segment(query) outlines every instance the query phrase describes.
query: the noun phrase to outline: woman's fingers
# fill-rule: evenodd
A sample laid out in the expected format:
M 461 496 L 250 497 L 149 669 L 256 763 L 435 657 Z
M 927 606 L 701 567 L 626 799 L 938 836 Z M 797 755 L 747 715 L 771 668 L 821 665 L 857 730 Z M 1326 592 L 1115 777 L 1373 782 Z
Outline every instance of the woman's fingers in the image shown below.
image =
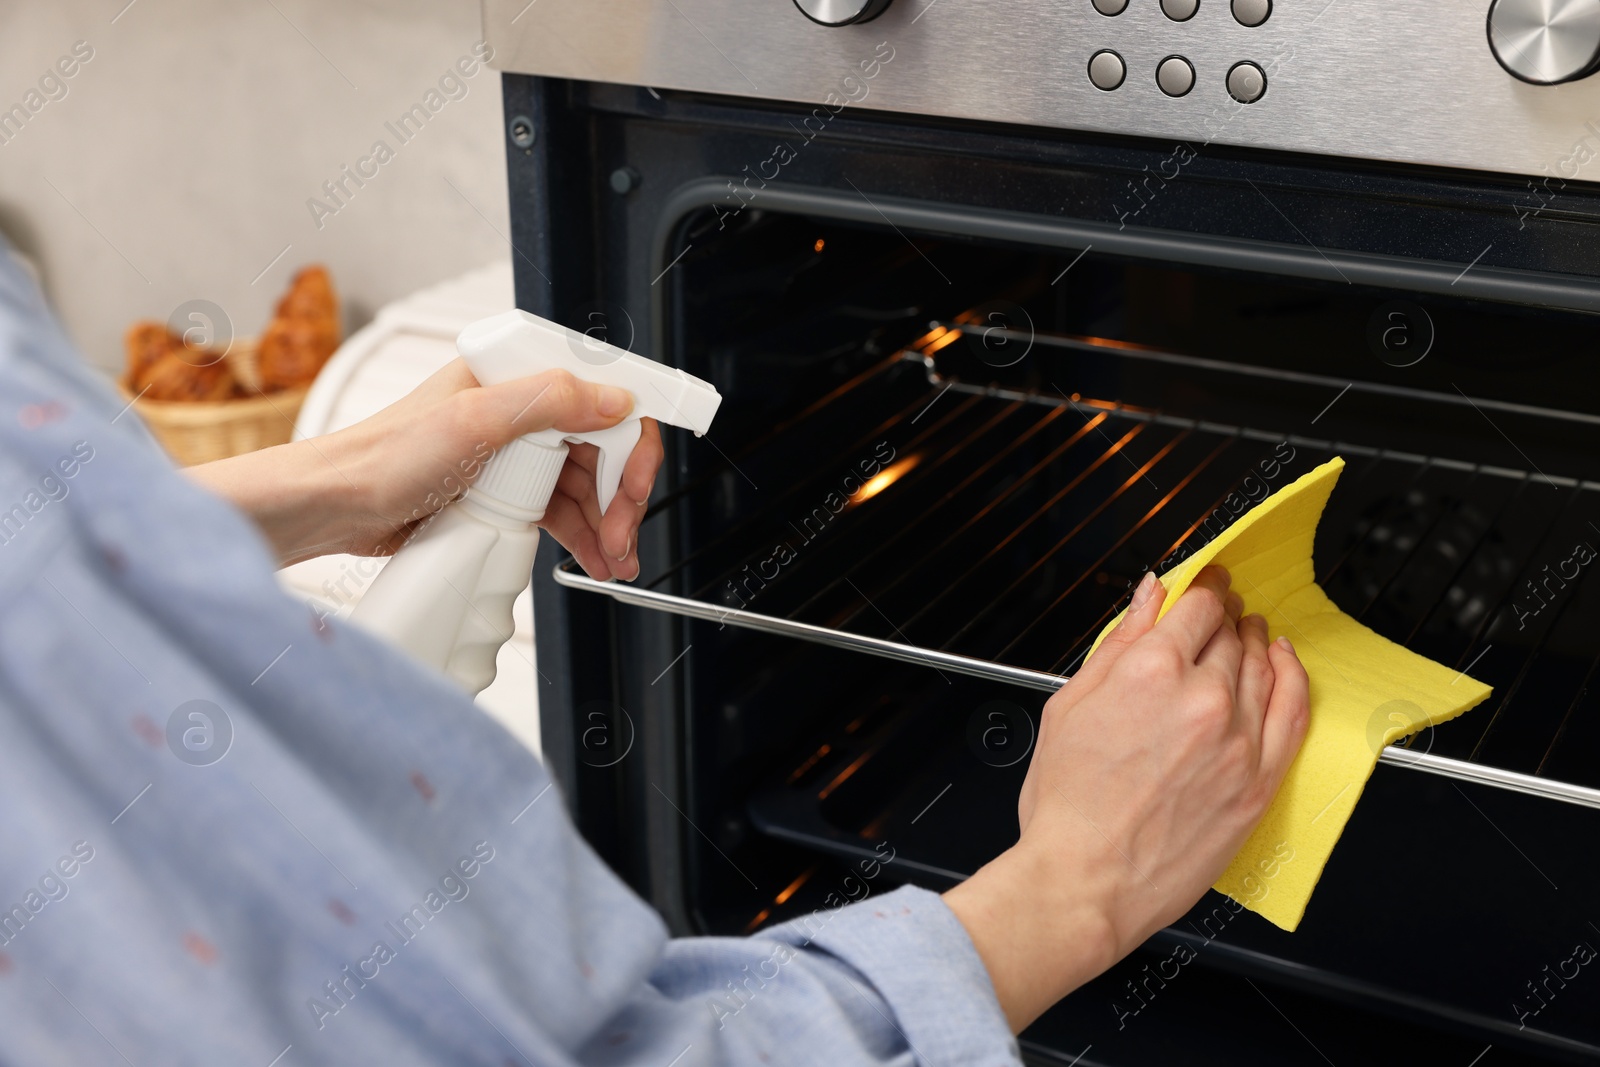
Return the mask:
M 1276 788 L 1296 755 L 1304 738 L 1309 721 L 1308 677 L 1288 638 L 1280 637 L 1266 649 L 1274 674 L 1274 681 L 1264 718 L 1262 737 L 1262 767 Z
M 619 578 L 637 577 L 637 532 L 645 514 L 645 506 L 663 455 L 659 432 L 654 419 L 641 419 L 641 438 L 630 455 L 617 493 L 602 516 L 599 511 L 593 473 L 598 464 L 598 449 L 593 445 L 580 443 L 570 446 L 569 463 L 563 474 L 563 483 L 583 505 L 586 517 L 595 525 L 602 549 L 616 562 L 611 565 Z
M 1240 619 L 1237 629 L 1241 650 L 1241 661 L 1237 673 L 1236 706 L 1250 736 L 1257 737 L 1261 734 L 1263 721 L 1275 682 L 1275 672 L 1268 655 L 1268 630 L 1265 618 L 1257 614 L 1252 614 Z
M 638 577 L 639 567 L 635 552 L 638 528 L 643 509 L 618 493 L 605 513 L 601 515 L 593 479 L 587 472 L 569 463 L 558 478 L 557 493 L 575 503 L 583 521 L 592 533 L 597 548 L 605 556 L 608 575 L 629 580 Z
M 1100 645 L 1081 670 L 1073 676 L 1072 683 L 1079 692 L 1102 679 L 1121 655 L 1134 641 L 1148 633 L 1154 625 L 1166 596 L 1166 589 L 1152 572 L 1147 572 L 1135 590 L 1122 620 Z
M 1243 652 L 1238 626 L 1243 606 L 1242 598 L 1230 589 L 1224 597 L 1224 616 L 1222 622 L 1196 658 L 1197 666 L 1216 675 L 1223 680 L 1229 692 L 1236 694 Z
M 602 515 L 593 479 L 599 452 L 592 444 L 573 444 L 557 484 L 557 497 L 566 497 L 565 504 L 553 499 L 542 525 L 570 549 L 587 572 L 601 578 L 637 576 L 637 530 L 664 454 L 660 432 L 654 419 L 643 418 L 639 441 L 626 459 L 618 493 Z M 515 436 L 552 428 L 577 433 L 611 427 L 633 410 L 634 399 L 627 390 L 586 381 L 560 369 L 458 394 L 455 429 L 458 436 L 483 440 L 497 448 Z M 581 522 L 588 529 L 582 532 L 572 523 Z
M 640 420 L 641 434 L 625 465 L 618 497 L 625 497 L 638 506 L 641 514 L 648 502 L 656 477 L 664 458 L 664 449 L 658 424 L 654 418 L 645 417 Z
M 1215 564 L 1202 569 L 1178 601 L 1159 622 L 1157 630 L 1168 635 L 1191 663 L 1197 661 L 1200 654 L 1227 619 L 1228 588 L 1230 577 L 1225 569 Z
M 601 547 L 595 530 L 586 519 L 580 504 L 559 490 L 552 496 L 540 525 L 571 553 L 588 575 L 603 582 L 615 576 L 611 561 Z
M 593 476 L 571 462 L 564 465 L 558 477 L 556 490 L 575 501 L 580 507 L 584 518 L 590 527 L 596 531 L 600 529 L 602 516 L 599 506 Z
M 627 499 L 619 492 L 601 519 L 598 529 L 599 541 L 603 549 L 613 561 L 609 565 L 618 577 L 630 580 L 637 577 L 639 568 L 635 552 L 637 541 L 637 533 L 644 509 L 634 502 Z
M 633 395 L 624 388 L 590 382 L 558 369 L 474 390 L 466 390 L 456 395 L 456 431 L 464 438 L 486 441 L 496 448 L 515 437 L 552 428 L 574 433 L 603 429 L 615 425 L 633 409 Z

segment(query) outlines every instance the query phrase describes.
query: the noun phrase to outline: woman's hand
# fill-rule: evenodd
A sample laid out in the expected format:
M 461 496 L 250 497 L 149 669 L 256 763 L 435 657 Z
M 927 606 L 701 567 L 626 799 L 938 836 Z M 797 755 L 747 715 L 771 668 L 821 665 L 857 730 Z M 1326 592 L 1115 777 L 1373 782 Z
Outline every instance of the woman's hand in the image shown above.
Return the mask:
M 188 469 L 192 478 L 245 509 L 265 532 L 285 564 L 331 552 L 388 556 L 403 544 L 417 524 L 463 493 L 496 448 L 523 434 L 554 428 L 576 433 L 614 426 L 632 409 L 632 397 L 624 390 L 583 381 L 564 371 L 550 371 L 490 387 L 479 386 L 464 362 L 457 358 L 401 400 L 366 420 L 331 434 Z M 626 462 L 619 491 L 603 516 L 599 509 L 594 474 L 598 451 L 586 443 L 573 446 L 540 526 L 556 538 L 592 577 L 633 579 L 640 573 L 636 550 L 637 531 L 664 454 L 656 421 L 644 418 L 640 440 Z
M 1307 676 L 1286 639 L 1268 644 L 1265 619 L 1239 616 L 1240 602 L 1221 567 L 1205 569 L 1170 612 L 1155 623 L 1166 591 L 1148 574 L 1123 620 L 1076 677 L 1047 702 L 1031 765 L 1019 798 L 1020 842 L 946 896 L 985 961 L 1008 1017 L 1019 1030 L 1058 999 L 1107 968 L 1190 908 L 1226 868 L 1272 800 L 1304 737 L 1308 716 Z

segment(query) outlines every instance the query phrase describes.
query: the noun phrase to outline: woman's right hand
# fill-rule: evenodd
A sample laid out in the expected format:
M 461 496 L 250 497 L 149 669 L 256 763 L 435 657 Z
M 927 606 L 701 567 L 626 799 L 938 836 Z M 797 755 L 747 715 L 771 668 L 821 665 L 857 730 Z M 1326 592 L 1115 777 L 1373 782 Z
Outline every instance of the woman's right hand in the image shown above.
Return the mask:
M 1104 970 L 1191 907 L 1224 870 L 1269 806 L 1303 739 L 1308 721 L 1307 677 L 1288 641 L 1268 642 L 1265 619 L 1238 616 L 1242 606 L 1223 569 L 1209 566 L 1157 624 L 1165 589 L 1148 574 L 1122 622 L 1075 677 L 1046 703 L 1035 752 L 1019 800 L 1020 842 L 945 897 L 971 934 L 1013 1027 L 1019 1030 L 1057 999 Z

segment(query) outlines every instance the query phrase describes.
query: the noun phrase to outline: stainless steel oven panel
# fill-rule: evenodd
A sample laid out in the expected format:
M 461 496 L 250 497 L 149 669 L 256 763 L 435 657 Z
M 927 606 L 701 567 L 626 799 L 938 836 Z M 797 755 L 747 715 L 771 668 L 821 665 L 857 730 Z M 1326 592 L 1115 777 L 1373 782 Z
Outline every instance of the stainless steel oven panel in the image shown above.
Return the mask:
M 1228 0 L 1202 0 L 1194 17 L 1175 23 L 1154 0 L 1133 0 L 1114 18 L 1100 14 L 1091 0 L 1053 0 L 999 4 L 952 0 L 897 0 L 869 23 L 833 28 L 817 25 L 786 0 L 482 0 L 493 65 L 504 71 L 795 102 L 827 111 L 826 103 L 942 117 L 1114 133 L 1186 142 L 1196 151 L 1211 143 L 1552 177 L 1534 207 L 1559 190 L 1561 179 L 1600 180 L 1600 81 L 1593 77 L 1551 86 L 1530 84 L 1507 73 L 1491 52 L 1486 18 L 1490 0 L 1277 0 L 1264 24 L 1246 28 L 1233 17 Z M 1254 62 L 1266 73 L 1267 89 L 1257 102 L 1241 105 L 1227 92 L 1228 73 L 1240 62 Z M 1169 96 L 1157 85 L 1157 66 L 1174 54 L 1188 59 L 1196 74 L 1193 90 L 1180 97 Z M 1116 52 L 1127 67 L 1122 85 L 1108 92 L 1090 82 L 1090 58 L 1103 49 Z

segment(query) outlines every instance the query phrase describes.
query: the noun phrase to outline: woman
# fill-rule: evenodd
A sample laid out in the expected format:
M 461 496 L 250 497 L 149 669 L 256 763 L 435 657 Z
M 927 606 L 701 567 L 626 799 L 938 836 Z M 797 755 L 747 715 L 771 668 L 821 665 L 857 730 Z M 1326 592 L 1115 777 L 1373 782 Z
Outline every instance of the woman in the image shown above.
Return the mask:
M 119 402 L 80 364 L 26 275 L 0 255 L 0 804 L 0 1059 L 6 1062 L 510 1064 L 1015 1063 L 1015 1032 L 1189 908 L 1222 871 L 1270 802 L 1305 733 L 1307 679 L 1287 641 L 1269 644 L 1260 617 L 1241 618 L 1225 572 L 1209 569 L 1158 624 L 1164 590 L 1147 577 L 1120 628 L 1047 706 L 1019 805 L 1020 841 L 943 897 L 911 886 L 745 938 L 668 938 L 660 919 L 605 868 L 573 830 L 542 766 L 448 683 L 355 629 L 318 617 L 277 590 L 273 566 L 333 550 L 382 554 L 404 538 L 418 506 L 480 449 L 550 426 L 576 432 L 613 425 L 632 405 L 628 395 L 553 373 L 482 389 L 457 362 L 391 409 L 339 433 L 177 473 Z M 636 578 L 635 535 L 663 452 L 652 425 L 628 463 L 621 492 L 603 517 L 595 506 L 591 455 L 575 448 L 544 525 L 597 578 Z

